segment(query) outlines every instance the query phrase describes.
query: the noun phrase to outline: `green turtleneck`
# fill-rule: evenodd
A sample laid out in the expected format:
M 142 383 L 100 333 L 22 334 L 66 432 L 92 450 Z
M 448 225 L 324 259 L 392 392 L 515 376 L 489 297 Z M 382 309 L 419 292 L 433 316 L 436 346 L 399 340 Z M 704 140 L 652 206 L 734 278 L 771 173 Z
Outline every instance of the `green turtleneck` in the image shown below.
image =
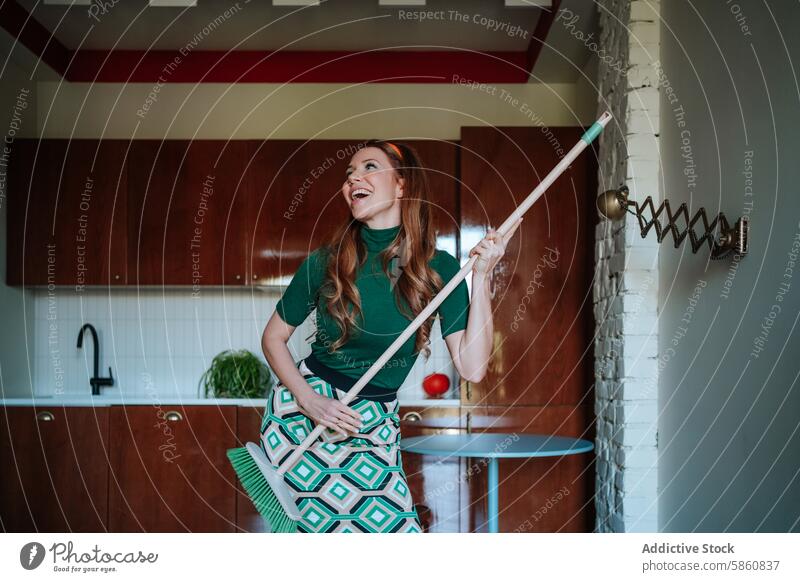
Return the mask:
M 361 228 L 360 235 L 367 250 L 367 258 L 363 266 L 356 272 L 356 285 L 360 294 L 362 314 L 356 320 L 356 326 L 348 342 L 332 354 L 327 350 L 340 336 L 339 330 L 323 303 L 318 305 L 317 293 L 324 280 L 326 257 L 323 247 L 313 251 L 300 266 L 276 307 L 279 316 L 290 325 L 298 327 L 315 307 L 317 330 L 311 353 L 326 366 L 354 379 L 359 379 L 412 321 L 402 315 L 396 305 L 389 278 L 383 271 L 379 254 L 396 238 L 400 226 L 383 229 L 370 229 L 365 223 Z M 413 335 L 373 379 L 370 384 L 396 391 L 406 378 L 418 355 L 414 350 Z M 469 305 L 468 286 L 463 280 L 438 309 L 443 337 L 457 331 L 466 329 Z M 457 259 L 445 251 L 437 250 L 429 265 L 442 277 L 443 284 L 448 282 L 461 269 Z

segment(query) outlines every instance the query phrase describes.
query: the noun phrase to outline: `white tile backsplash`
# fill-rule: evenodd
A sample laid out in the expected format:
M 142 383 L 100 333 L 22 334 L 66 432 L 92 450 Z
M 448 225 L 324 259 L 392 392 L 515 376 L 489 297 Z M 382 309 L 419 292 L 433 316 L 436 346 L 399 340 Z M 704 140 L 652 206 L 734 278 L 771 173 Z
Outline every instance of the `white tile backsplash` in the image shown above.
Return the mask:
M 281 295 L 281 290 L 202 288 L 198 297 L 193 297 L 189 288 L 87 289 L 79 293 L 70 288 L 34 289 L 34 395 L 90 395 L 91 389 L 88 380 L 92 373 L 92 343 L 88 331 L 81 351 L 76 346 L 78 332 L 83 323 L 92 323 L 97 330 L 100 346 L 100 376 L 107 376 L 110 365 L 116 381 L 114 386 L 101 388 L 102 394 L 128 398 L 140 397 L 162 398 L 178 396 L 188 398 L 198 396 L 198 380 L 216 354 L 227 349 L 247 349 L 264 360 L 260 345 L 261 334 Z M 447 374 L 451 379 L 451 397 L 457 397 L 457 377 L 437 321 L 432 332 L 431 357 L 426 361 L 420 356 L 400 390 L 400 398 L 407 401 L 423 399 L 422 380 L 428 374 L 437 372 Z M 296 361 L 310 354 L 310 343 L 305 340 L 313 330 L 313 314 L 298 327 L 289 342 L 289 348 Z

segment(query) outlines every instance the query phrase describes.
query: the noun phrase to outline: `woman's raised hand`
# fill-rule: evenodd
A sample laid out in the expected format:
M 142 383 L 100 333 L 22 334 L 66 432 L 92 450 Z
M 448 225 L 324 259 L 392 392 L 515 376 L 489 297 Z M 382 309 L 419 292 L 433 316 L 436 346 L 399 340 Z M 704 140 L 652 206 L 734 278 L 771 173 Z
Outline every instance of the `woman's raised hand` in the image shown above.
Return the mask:
M 507 243 L 513 235 L 521 223 L 523 219 L 520 217 L 510 230 L 503 236 L 493 228 L 490 228 L 485 238 L 480 241 L 477 245 L 470 250 L 469 257 L 472 257 L 476 253 L 479 257 L 473 267 L 473 275 L 485 276 L 491 273 L 505 252 Z
M 304 414 L 316 422 L 337 432 L 347 438 L 346 430 L 354 434 L 358 433 L 363 424 L 362 418 L 360 414 L 348 406 L 335 399 L 320 395 L 311 388 L 303 396 L 297 399 L 298 403 Z

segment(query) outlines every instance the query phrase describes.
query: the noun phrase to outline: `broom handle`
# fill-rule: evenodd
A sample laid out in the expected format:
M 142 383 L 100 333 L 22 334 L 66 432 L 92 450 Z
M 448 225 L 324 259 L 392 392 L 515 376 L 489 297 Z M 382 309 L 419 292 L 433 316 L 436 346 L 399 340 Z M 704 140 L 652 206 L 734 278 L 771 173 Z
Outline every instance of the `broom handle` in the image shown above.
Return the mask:
M 472 269 L 478 256 L 474 255 L 440 291 L 435 297 L 416 317 L 394 342 L 386 350 L 382 355 L 352 387 L 341 401 L 345 405 L 352 401 L 369 381 L 383 368 L 390 359 L 436 310 Z M 497 230 L 503 237 L 516 222 L 537 200 L 604 128 L 611 119 L 610 113 L 605 112 L 583 135 L 577 143 L 544 179 L 519 205 Z M 278 470 L 278 474 L 283 475 L 299 458 L 303 453 L 322 433 L 326 427 L 319 424 L 294 451 Z

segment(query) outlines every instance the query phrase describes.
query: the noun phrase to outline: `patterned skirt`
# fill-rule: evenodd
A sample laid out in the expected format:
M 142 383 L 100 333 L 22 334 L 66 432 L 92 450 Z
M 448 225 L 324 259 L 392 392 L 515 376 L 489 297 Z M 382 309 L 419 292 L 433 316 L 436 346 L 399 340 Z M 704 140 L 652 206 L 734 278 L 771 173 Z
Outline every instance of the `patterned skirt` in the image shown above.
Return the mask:
M 364 425 L 356 435 L 345 437 L 327 428 L 284 476 L 291 489 L 302 516 L 298 530 L 304 532 L 420 532 L 421 528 L 402 466 L 399 436 L 398 401 L 378 402 L 357 397 L 348 405 L 362 415 Z M 282 463 L 315 427 L 315 423 L 301 412 L 291 392 L 280 382 L 273 390 L 268 401 L 261 428 L 261 446 L 274 467 L 279 467 Z M 316 376 L 301 362 L 299 369 L 310 386 L 318 393 L 327 397 L 342 399 L 346 393 Z

